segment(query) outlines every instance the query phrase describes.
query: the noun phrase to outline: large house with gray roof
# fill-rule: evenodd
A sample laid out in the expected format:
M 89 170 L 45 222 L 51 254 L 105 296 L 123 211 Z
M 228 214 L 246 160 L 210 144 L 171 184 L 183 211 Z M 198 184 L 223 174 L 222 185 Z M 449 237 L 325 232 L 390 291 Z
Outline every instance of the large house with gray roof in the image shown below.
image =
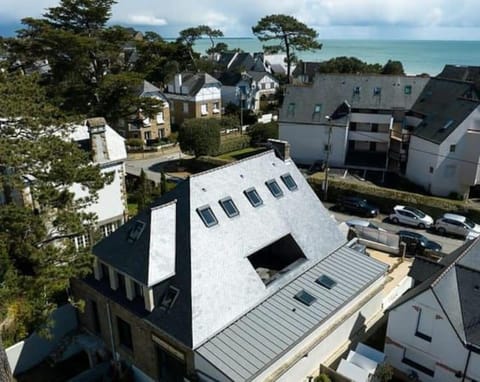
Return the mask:
M 221 100 L 221 83 L 216 79 L 207 73 L 202 72 L 194 73 L 185 72 L 183 73 L 177 73 L 174 78 L 167 86 L 165 94 L 170 104 L 171 124 L 181 125 L 185 119 L 194 118 L 205 118 L 220 117 L 222 105 Z
M 288 155 L 288 144 L 275 140 L 276 151 L 271 150 L 225 166 L 191 176 L 94 247 L 94 275 L 72 282 L 75 296 L 86 301 L 85 312 L 79 312 L 80 321 L 87 330 L 100 336 L 116 357 L 122 359 L 155 380 L 182 381 L 186 378 L 204 381 L 227 381 L 302 380 L 344 347 L 382 311 L 383 284 L 386 280 L 386 265 L 351 248 L 329 214 Z
M 372 169 L 381 171 L 398 170 L 405 168 L 410 124 L 407 114 L 428 82 L 428 78 L 408 76 L 382 75 L 317 74 L 311 86 L 292 86 L 287 88 L 283 104 L 279 117 L 279 137 L 290 142 L 292 149 L 292 156 L 298 163 L 309 164 L 328 158 L 330 166 L 358 169 Z M 330 116 L 345 100 L 351 107 L 349 115 L 341 119 L 329 122 L 326 117 Z
M 389 308 L 388 325 L 385 343 L 385 352 L 387 356 L 387 362 L 408 375 L 418 376 L 420 381 L 480 381 L 480 239 L 468 242 L 438 263 L 423 259 L 416 259 L 409 275 L 415 279 L 417 286 L 409 291 Z

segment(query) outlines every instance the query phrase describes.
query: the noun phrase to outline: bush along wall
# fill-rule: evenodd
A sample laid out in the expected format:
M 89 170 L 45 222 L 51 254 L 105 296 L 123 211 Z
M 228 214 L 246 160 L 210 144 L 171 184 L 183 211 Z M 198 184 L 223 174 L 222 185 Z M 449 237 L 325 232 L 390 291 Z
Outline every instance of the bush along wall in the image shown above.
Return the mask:
M 219 155 L 230 152 L 240 150 L 246 148 L 250 146 L 250 137 L 247 135 L 243 135 L 235 137 L 232 138 L 222 139 L 220 145 L 218 149 L 217 155 Z
M 379 207 L 381 212 L 387 214 L 391 213 L 394 206 L 399 204 L 406 205 L 418 208 L 431 215 L 434 219 L 439 217 L 444 213 L 448 212 L 466 215 L 475 221 L 480 222 L 480 209 L 463 201 L 454 200 L 443 198 L 402 191 L 376 186 L 368 183 L 350 182 L 343 179 L 334 178 L 330 178 L 328 189 L 328 202 L 336 203 L 341 197 L 354 195 L 363 197 Z M 311 176 L 308 180 L 311 186 L 319 197 L 323 199 L 323 193 L 322 186 L 324 179 L 324 173 L 318 173 Z

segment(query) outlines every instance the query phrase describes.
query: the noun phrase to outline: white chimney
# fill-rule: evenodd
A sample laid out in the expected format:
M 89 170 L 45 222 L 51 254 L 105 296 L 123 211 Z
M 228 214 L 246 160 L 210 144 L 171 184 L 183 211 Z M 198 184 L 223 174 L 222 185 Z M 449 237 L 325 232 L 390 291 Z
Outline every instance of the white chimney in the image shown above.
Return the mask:
M 174 80 L 174 92 L 177 93 L 181 93 L 182 79 L 182 75 L 183 74 L 179 73 L 175 75 Z

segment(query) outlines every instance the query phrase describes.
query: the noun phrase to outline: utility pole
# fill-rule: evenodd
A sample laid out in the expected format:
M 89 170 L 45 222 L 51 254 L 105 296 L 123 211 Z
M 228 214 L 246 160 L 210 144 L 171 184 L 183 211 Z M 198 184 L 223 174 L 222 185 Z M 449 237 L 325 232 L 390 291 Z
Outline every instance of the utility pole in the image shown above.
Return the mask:
M 331 119 L 330 115 L 325 117 L 328 121 L 328 132 L 327 149 L 325 165 L 325 177 L 324 181 L 323 188 L 324 201 L 327 201 L 328 193 L 329 168 L 329 163 L 331 148 L 332 126 Z

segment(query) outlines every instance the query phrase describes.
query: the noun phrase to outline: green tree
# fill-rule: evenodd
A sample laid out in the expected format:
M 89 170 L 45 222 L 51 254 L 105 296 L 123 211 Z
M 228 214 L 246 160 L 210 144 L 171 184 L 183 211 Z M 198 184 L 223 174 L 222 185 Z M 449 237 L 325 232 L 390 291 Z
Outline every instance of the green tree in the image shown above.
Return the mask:
M 269 138 L 278 139 L 279 133 L 278 126 L 278 122 L 271 122 L 265 124 L 261 123 L 257 123 L 251 126 L 246 130 L 251 139 L 251 144 L 254 145 L 261 143 L 267 142 Z
M 161 174 L 160 187 L 160 191 L 161 195 L 163 195 L 168 191 L 167 186 L 167 179 L 165 174 L 162 170 Z
M 189 53 L 191 61 L 195 70 L 198 70 L 198 65 L 197 61 L 200 55 L 194 52 L 193 47 L 196 41 L 201 38 L 205 36 L 209 38 L 211 43 L 210 49 L 215 49 L 215 38 L 222 37 L 223 35 L 223 31 L 217 29 L 213 29 L 206 25 L 200 25 L 196 27 L 191 27 L 183 30 L 179 32 L 179 37 L 177 40 L 177 42 L 185 46 Z
M 382 69 L 381 73 L 387 75 L 405 75 L 403 64 L 399 61 L 388 60 L 388 61 L 384 66 Z
M 353 73 L 355 74 L 360 73 L 371 73 L 378 74 L 382 72 L 382 67 L 379 63 L 373 64 L 369 64 L 360 60 L 355 57 L 347 57 L 344 56 L 340 57 L 336 57 L 326 61 L 321 62 L 319 65 L 319 73 Z
M 221 120 L 214 118 L 210 118 L 206 119 L 189 119 L 185 120 L 180 129 L 178 139 L 182 151 L 191 152 L 196 156 L 209 155 L 216 155 L 220 145 L 220 138 Z
M 97 191 L 105 185 L 106 178 L 101 175 L 99 167 L 90 162 L 89 155 L 69 139 L 71 122 L 58 109 L 47 102 L 45 91 L 39 86 L 37 77 L 0 73 L 0 116 L 6 120 L 0 127 L 0 192 L 4 198 L 4 204 L 0 205 L 0 322 L 0 335 L 5 346 L 16 342 L 40 327 L 49 328 L 44 326 L 56 305 L 56 296 L 67 289 L 71 278 L 86 275 L 91 269 L 90 247 L 76 251 L 71 239 L 77 235 L 91 232 L 96 222 L 96 216 L 85 212 L 85 208 L 95 200 Z M 76 198 L 71 190 L 72 184 L 81 184 L 89 193 L 86 197 Z M 19 196 L 27 185 L 31 200 L 23 204 L 19 202 Z M 3 348 L 0 340 L 0 366 L 5 364 Z
M 251 29 L 260 41 L 273 41 L 273 45 L 264 45 L 265 52 L 272 53 L 285 52 L 286 56 L 285 60 L 287 65 L 287 78 L 290 83 L 291 65 L 296 62 L 296 58 L 295 51 L 319 50 L 323 46 L 317 41 L 318 33 L 313 29 L 291 16 L 275 14 L 264 17 Z
M 380 382 L 386 382 L 390 381 L 393 377 L 394 376 L 394 372 L 393 367 L 389 364 L 384 363 L 380 365 L 376 368 L 375 375 L 375 380 L 379 381 Z
M 154 188 L 152 183 L 147 177 L 143 169 L 142 169 L 138 180 L 138 184 L 137 189 L 135 193 L 136 195 L 136 199 L 138 206 L 138 210 L 140 211 L 146 208 L 153 200 L 152 195 L 154 190 L 152 189 Z

